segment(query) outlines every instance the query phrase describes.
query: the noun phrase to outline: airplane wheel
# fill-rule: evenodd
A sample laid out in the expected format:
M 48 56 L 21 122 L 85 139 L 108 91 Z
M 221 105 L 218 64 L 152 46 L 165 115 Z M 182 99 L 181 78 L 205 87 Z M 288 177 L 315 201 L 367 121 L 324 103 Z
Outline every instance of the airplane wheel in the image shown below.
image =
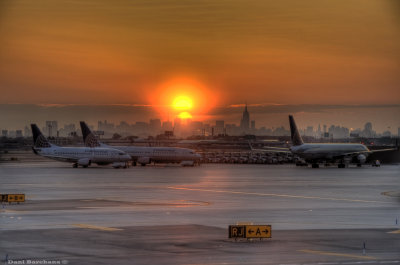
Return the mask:
M 361 167 L 362 165 L 361 164 L 357 164 L 357 167 Z
M 312 168 L 319 168 L 319 164 L 314 164 L 316 163 L 312 164 Z
M 338 164 L 338 168 L 345 168 L 345 164 Z
M 78 163 L 77 165 L 76 163 L 72 165 L 73 167 L 74 168 L 78 168 Z
M 88 165 L 85 165 L 82 167 L 87 168 L 88 168 Z

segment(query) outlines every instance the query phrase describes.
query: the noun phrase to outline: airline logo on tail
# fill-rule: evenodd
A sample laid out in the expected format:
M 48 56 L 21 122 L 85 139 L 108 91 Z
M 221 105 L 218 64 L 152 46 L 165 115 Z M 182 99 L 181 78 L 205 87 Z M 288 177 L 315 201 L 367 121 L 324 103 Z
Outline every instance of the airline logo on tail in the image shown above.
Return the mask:
M 31 124 L 32 134 L 33 132 L 34 147 L 45 148 L 50 147 L 52 146 L 43 135 L 39 129 L 36 124 Z
M 289 119 L 291 134 L 291 139 L 294 146 L 302 145 L 304 143 L 297 128 L 296 124 L 292 115 L 289 115 Z
M 101 146 L 96 137 L 91 131 L 85 122 L 81 121 L 80 124 L 82 131 L 85 147 L 99 147 Z

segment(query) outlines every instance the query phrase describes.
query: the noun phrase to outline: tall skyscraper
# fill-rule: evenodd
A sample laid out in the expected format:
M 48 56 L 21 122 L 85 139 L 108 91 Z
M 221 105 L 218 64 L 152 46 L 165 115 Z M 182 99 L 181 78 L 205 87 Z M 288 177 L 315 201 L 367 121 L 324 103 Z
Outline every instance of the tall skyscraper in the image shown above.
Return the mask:
M 46 130 L 48 134 L 48 137 L 53 137 L 57 136 L 58 126 L 58 122 L 56 121 L 46 121 Z
M 242 132 L 247 133 L 249 131 L 250 121 L 249 113 L 247 109 L 247 103 L 243 112 L 243 113 L 240 125 L 240 127 L 242 131 Z

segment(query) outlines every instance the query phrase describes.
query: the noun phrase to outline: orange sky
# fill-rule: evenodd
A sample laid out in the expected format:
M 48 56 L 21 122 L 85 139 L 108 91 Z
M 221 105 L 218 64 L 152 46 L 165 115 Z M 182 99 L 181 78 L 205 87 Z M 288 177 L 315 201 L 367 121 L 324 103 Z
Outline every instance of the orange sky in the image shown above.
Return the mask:
M 400 102 L 400 35 L 399 4 L 395 1 L 375 0 L 300 1 L 232 0 L 179 1 L 175 0 L 107 1 L 103 0 L 81 1 L 46 0 L 38 1 L 5 0 L 0 3 L 0 103 L 69 104 L 160 104 L 155 94 L 163 84 L 182 78 L 188 79 L 204 88 L 205 95 L 192 97 L 212 100 L 211 106 L 237 104 L 245 102 L 256 104 L 274 103 L 287 104 L 396 104 Z

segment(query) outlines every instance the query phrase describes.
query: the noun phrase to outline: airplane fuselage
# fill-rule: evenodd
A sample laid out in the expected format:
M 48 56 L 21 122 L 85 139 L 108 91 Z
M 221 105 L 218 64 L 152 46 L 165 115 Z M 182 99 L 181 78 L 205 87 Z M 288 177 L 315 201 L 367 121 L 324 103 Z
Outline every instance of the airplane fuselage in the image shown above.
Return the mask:
M 139 164 L 141 159 L 147 159 L 152 162 L 163 163 L 179 163 L 183 161 L 197 161 L 201 158 L 199 154 L 195 153 L 193 150 L 184 148 L 170 147 L 148 147 L 126 146 L 111 146 L 114 148 L 125 152 L 131 156 L 133 161 L 139 161 Z
M 305 143 L 304 144 L 290 147 L 290 150 L 292 153 L 306 160 L 326 160 L 339 159 L 347 156 L 351 156 L 353 154 L 362 154 L 366 157 L 371 152 L 365 145 L 361 144 L 348 144 L 342 143 L 338 144 L 334 143 L 330 144 L 320 143 L 311 144 Z
M 130 156 L 118 150 L 111 148 L 100 148 L 78 147 L 51 147 L 41 148 L 35 147 L 34 149 L 35 153 L 42 156 L 56 160 L 62 161 L 73 162 L 75 163 L 87 159 L 91 163 L 108 164 L 115 162 L 125 162 L 131 160 Z

